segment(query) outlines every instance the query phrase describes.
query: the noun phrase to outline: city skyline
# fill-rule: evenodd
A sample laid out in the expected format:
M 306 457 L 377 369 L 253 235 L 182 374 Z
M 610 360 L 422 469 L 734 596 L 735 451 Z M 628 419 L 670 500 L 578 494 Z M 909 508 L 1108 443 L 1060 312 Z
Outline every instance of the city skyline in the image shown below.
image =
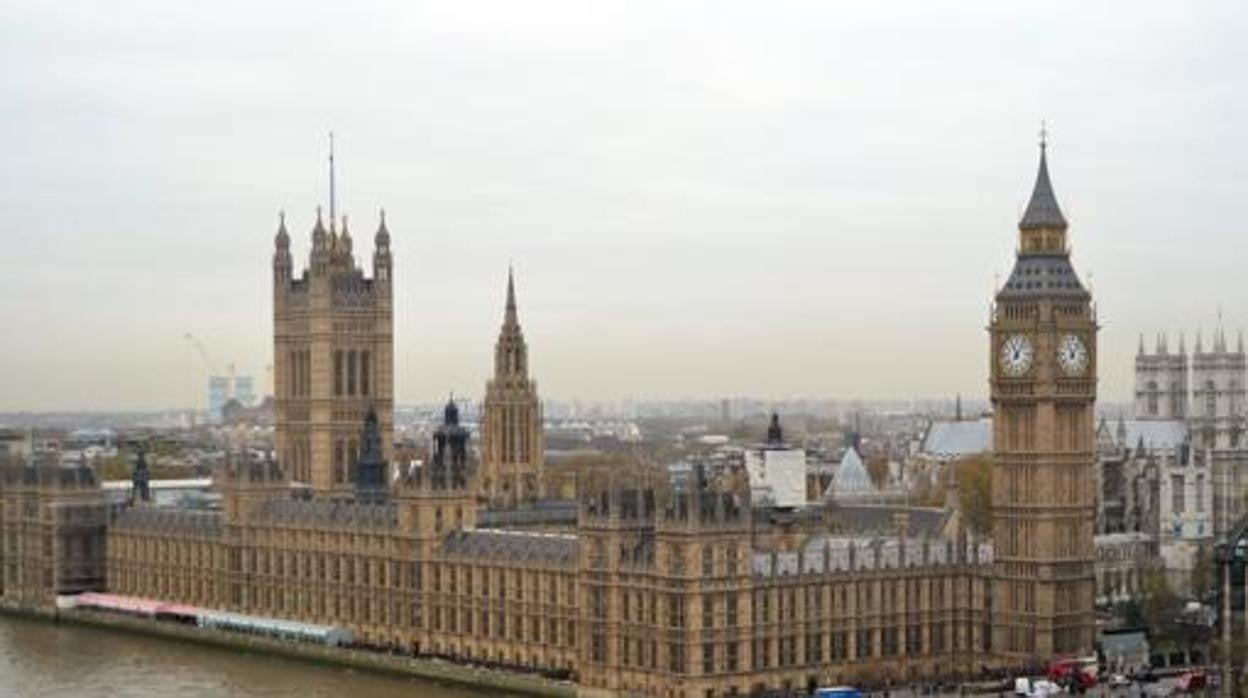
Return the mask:
M 1189 351 L 1200 328 L 1208 341 L 1222 307 L 1232 337 L 1248 315 L 1236 302 L 1237 263 L 1248 251 L 1231 214 L 1246 177 L 1235 170 L 1246 121 L 1233 67 L 1246 58 L 1231 29 L 1246 10 L 1227 3 L 1198 17 L 1160 3 L 1141 6 L 1128 29 L 1106 8 L 1065 15 L 1024 8 L 940 20 L 931 36 L 917 30 L 927 15 L 876 8 L 844 14 L 811 5 L 785 18 L 730 4 L 720 14 L 662 8 L 616 13 L 542 3 L 526 12 L 500 5 L 487 21 L 442 8 L 354 16 L 323 6 L 289 17 L 279 11 L 227 32 L 241 5 L 166 19 L 154 10 L 114 14 L 88 6 L 61 18 L 33 4 L 6 10 L 15 69 L 0 75 L 13 141 L 0 199 L 9 213 L 11 266 L 0 282 L 0 318 L 10 338 L 0 350 L 0 410 L 149 409 L 202 404 L 207 372 L 183 338 L 190 331 L 264 386 L 271 308 L 267 265 L 279 210 L 285 210 L 295 258 L 306 257 L 316 206 L 327 206 L 326 133 L 338 133 L 339 202 L 366 257 L 380 206 L 386 208 L 395 252 L 396 401 L 403 403 L 484 392 L 509 262 L 515 265 L 519 304 L 543 397 L 597 400 L 747 395 L 879 399 L 987 395 L 983 339 L 995 274 L 1008 274 L 1016 225 L 1034 177 L 1036 131 L 1049 120 L 1053 184 L 1070 220 L 1076 268 L 1100 303 L 1102 399 L 1127 401 L 1139 333 L 1186 332 Z M 1016 42 L 1008 68 L 983 65 L 1000 42 Z M 322 83 L 349 86 L 347 97 L 312 96 Z M 467 33 L 488 52 L 465 51 L 458 42 Z M 627 62 L 613 57 L 630 45 L 641 47 Z

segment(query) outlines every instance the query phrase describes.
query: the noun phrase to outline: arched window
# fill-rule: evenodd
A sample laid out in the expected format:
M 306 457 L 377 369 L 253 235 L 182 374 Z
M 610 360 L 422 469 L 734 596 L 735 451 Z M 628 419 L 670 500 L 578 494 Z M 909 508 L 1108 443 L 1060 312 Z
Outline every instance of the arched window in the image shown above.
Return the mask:
M 1149 381 L 1146 386 L 1147 412 L 1151 416 L 1156 416 L 1158 413 L 1158 385 L 1156 381 Z
M 356 351 L 352 350 L 347 353 L 347 394 L 353 397 L 356 393 L 356 380 L 357 376 L 356 369 Z
M 340 483 L 344 482 L 345 468 L 345 458 L 344 445 L 342 441 L 336 441 L 334 451 L 334 477 L 335 483 Z
M 343 351 L 337 350 L 333 354 L 334 374 L 334 394 L 340 397 L 343 393 Z
M 1217 409 L 1217 394 L 1215 382 L 1210 380 L 1205 383 L 1205 416 L 1215 416 Z
M 1180 383 L 1176 382 L 1171 385 L 1170 392 L 1170 399 L 1171 403 L 1170 410 L 1172 418 L 1184 418 L 1183 391 Z

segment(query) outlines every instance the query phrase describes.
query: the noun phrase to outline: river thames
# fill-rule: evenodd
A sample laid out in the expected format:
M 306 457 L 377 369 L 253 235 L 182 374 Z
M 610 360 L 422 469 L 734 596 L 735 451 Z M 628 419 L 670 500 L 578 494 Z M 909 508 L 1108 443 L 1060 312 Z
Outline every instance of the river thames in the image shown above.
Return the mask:
M 499 695 L 498 691 L 473 690 L 399 678 L 393 678 L 252 654 L 237 653 L 153 638 L 73 626 L 58 625 L 0 616 L 0 697 L 50 697 L 115 698 L 133 696 L 217 697 L 221 696 L 325 698 L 480 698 Z

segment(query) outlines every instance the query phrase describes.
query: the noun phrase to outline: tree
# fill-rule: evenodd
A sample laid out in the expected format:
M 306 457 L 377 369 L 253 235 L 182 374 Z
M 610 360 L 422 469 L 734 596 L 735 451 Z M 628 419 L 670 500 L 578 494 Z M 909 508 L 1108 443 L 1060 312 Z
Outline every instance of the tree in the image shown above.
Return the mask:
M 993 511 L 992 502 L 993 462 L 985 453 L 960 459 L 953 464 L 956 479 L 960 510 L 963 520 L 970 531 L 978 535 L 986 535 L 991 532 Z
M 883 488 L 886 484 L 889 473 L 889 463 L 887 455 L 870 455 L 866 461 L 865 466 L 868 474 L 874 486 L 878 489 Z
M 1172 638 L 1182 606 L 1182 602 L 1178 595 L 1172 590 L 1164 573 L 1160 571 L 1153 571 L 1145 577 L 1141 586 L 1142 596 L 1140 611 L 1142 618 L 1151 631 L 1159 638 Z
M 1216 590 L 1217 582 L 1217 573 L 1211 549 L 1205 546 L 1198 548 L 1194 565 L 1191 576 L 1191 586 L 1194 597 L 1202 602 L 1206 601 Z

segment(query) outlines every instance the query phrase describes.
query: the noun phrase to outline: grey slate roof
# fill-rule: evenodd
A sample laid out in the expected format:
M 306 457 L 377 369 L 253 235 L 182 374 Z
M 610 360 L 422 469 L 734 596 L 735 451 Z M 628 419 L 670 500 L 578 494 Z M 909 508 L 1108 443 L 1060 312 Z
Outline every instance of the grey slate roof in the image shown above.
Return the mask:
M 904 511 L 908 516 L 907 533 L 909 537 L 920 538 L 925 535 L 937 540 L 941 536 L 950 513 L 942 509 L 930 508 L 909 508 L 898 506 L 842 505 L 836 507 L 834 515 L 844 531 L 865 534 L 876 534 L 893 535 L 896 529 L 894 519 L 895 514 Z
M 324 525 L 329 524 L 377 529 L 391 529 L 398 525 L 398 510 L 394 503 L 380 503 L 326 500 L 313 500 L 273 499 L 262 502 L 258 509 L 258 517 L 271 522 L 286 522 L 296 524 Z
M 1066 254 L 1020 254 L 1009 278 L 998 294 L 999 298 L 1038 296 L 1054 297 L 1059 296 L 1085 298 L 1090 295 L 1082 285 Z
M 477 515 L 477 524 L 483 528 L 543 525 L 576 525 L 579 507 L 575 501 L 542 500 L 535 503 L 531 507 L 513 510 L 480 510 Z
M 991 451 L 992 447 L 992 422 L 991 417 L 968 421 L 934 422 L 924 439 L 922 449 L 923 453 L 943 459 L 949 459 Z
M 121 510 L 112 525 L 119 530 L 158 534 L 218 536 L 222 534 L 222 512 L 168 507 L 135 507 Z
M 1042 144 L 1039 169 L 1031 197 L 1019 226 L 1022 230 L 1041 228 L 1066 228 L 1067 224 L 1054 195 L 1047 167 L 1046 149 Z
M 443 543 L 442 552 L 446 557 L 460 557 L 476 560 L 497 560 L 511 562 L 530 562 L 541 565 L 567 567 L 576 564 L 579 543 L 575 535 L 496 530 L 461 530 L 449 534 Z

